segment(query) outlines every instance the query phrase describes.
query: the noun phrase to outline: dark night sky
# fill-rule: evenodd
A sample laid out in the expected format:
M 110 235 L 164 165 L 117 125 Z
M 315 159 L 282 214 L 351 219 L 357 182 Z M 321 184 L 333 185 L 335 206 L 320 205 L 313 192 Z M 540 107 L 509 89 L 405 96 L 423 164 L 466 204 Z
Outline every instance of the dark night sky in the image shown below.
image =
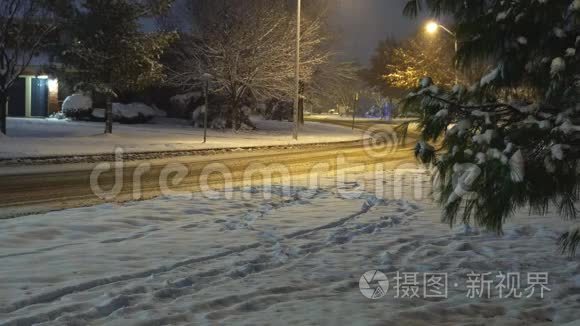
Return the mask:
M 336 12 L 334 15 L 333 23 L 342 40 L 337 46 L 337 50 L 340 51 L 345 59 L 357 61 L 359 64 L 367 65 L 370 58 L 379 41 L 391 36 L 400 39 L 406 37 L 415 32 L 423 21 L 422 19 L 410 19 L 401 14 L 406 0 L 333 0 L 337 3 Z
M 425 18 L 411 19 L 402 15 L 403 7 L 407 0 L 330 0 L 331 17 L 337 38 L 336 51 L 340 53 L 342 59 L 355 61 L 362 65 L 367 65 L 379 41 L 391 36 L 400 39 L 404 38 L 415 32 L 424 21 Z M 153 22 L 148 22 L 144 24 L 146 28 L 153 28 Z

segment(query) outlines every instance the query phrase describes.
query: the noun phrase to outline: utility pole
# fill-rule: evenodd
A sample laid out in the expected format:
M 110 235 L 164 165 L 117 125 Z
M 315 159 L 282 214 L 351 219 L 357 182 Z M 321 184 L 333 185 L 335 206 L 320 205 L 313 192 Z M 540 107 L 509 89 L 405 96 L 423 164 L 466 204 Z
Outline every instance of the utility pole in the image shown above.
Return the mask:
M 300 89 L 299 108 L 299 124 L 300 126 L 304 126 L 304 109 L 305 95 L 304 97 L 305 91 L 305 83 L 302 81 L 300 81 L 300 86 L 299 91 Z
M 209 105 L 208 94 L 209 84 L 209 80 L 206 80 L 204 92 L 205 97 L 205 101 L 204 120 L 204 130 L 203 143 L 206 143 L 207 141 L 207 131 L 208 115 Z
M 296 78 L 295 83 L 296 91 L 294 103 L 294 128 L 293 137 L 296 141 L 298 138 L 299 120 L 299 116 L 298 112 L 299 108 L 300 92 L 300 49 L 301 27 L 301 0 L 297 0 L 297 18 L 296 41 L 296 72 L 295 70 Z
M 111 94 L 107 94 L 106 97 L 105 126 L 105 134 L 112 134 L 113 116 Z

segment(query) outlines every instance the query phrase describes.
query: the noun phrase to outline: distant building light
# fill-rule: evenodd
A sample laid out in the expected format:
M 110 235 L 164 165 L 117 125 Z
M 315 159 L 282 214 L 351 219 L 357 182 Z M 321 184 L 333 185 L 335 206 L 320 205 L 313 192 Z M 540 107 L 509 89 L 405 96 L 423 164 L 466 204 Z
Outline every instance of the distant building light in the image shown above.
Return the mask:
M 36 77 L 39 79 L 49 79 L 49 76 L 45 75 L 41 75 Z

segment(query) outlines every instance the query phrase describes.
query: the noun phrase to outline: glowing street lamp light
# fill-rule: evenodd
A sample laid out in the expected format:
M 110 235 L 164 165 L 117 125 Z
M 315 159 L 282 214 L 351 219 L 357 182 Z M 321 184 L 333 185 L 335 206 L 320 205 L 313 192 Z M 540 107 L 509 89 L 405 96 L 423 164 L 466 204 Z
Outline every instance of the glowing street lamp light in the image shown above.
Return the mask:
M 431 21 L 427 23 L 425 27 L 427 32 L 427 33 L 432 34 L 436 33 L 439 27 L 439 24 L 433 21 Z

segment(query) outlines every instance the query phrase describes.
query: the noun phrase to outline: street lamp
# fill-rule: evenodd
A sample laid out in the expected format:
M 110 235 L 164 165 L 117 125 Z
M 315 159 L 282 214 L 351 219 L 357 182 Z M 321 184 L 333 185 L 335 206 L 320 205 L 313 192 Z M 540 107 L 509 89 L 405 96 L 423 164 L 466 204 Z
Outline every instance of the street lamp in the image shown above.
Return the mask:
M 435 21 L 429 21 L 425 26 L 425 28 L 428 34 L 435 34 L 439 29 L 440 28 L 450 35 L 454 40 L 455 54 L 457 54 L 458 50 L 458 42 L 457 35 L 449 29 L 443 25 L 442 25 Z M 456 83 L 458 82 L 458 78 L 457 69 L 456 70 Z
M 352 130 L 356 129 L 355 128 L 355 121 L 357 109 L 357 105 L 359 100 L 359 94 L 357 91 L 354 96 L 353 107 L 353 113 Z
M 294 124 L 293 137 L 296 141 L 298 138 L 299 121 L 298 109 L 299 111 L 300 91 L 300 48 L 301 26 L 301 0 L 297 0 L 297 19 L 296 42 L 296 53 L 295 84 L 296 89 L 295 89 L 294 112 L 293 116 L 294 118 Z
M 207 127 L 208 121 L 209 99 L 208 100 L 209 93 L 209 85 L 210 81 L 214 78 L 211 74 L 207 73 L 203 73 L 201 77 L 201 80 L 205 82 L 204 89 L 205 104 L 204 117 L 204 130 L 203 143 L 206 143 L 207 139 Z

